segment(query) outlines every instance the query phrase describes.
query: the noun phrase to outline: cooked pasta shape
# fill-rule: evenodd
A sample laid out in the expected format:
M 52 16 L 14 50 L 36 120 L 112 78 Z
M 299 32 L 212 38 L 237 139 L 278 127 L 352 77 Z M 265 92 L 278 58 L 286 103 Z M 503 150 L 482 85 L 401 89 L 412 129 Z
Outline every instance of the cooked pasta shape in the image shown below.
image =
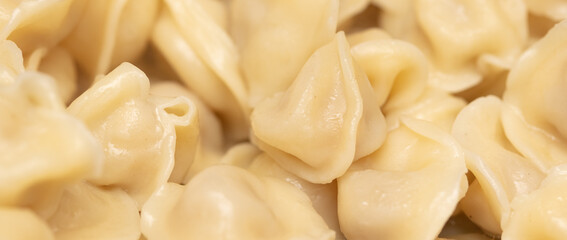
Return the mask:
M 32 211 L 28 209 L 18 208 L 8 208 L 2 207 L 0 210 L 0 239 L 21 240 L 34 240 L 38 239 L 45 240 L 55 240 L 54 236 L 51 230 L 45 222 L 41 219 Z
M 0 8 L 5 9 L 9 9 L 7 13 L 2 14 L 4 19 L 0 20 L 0 39 L 9 39 L 17 43 L 24 53 L 30 53 L 39 48 L 50 48 L 56 45 L 68 35 L 75 26 L 84 9 L 87 0 L 48 0 L 42 1 L 22 0 L 20 1 L 4 1 L 0 4 Z
M 340 230 L 337 213 L 337 188 L 336 181 L 326 184 L 314 184 L 298 177 L 280 167 L 273 159 L 263 152 L 254 157 L 247 167 L 248 170 L 261 176 L 277 178 L 287 182 L 291 184 L 298 189 L 302 191 L 309 197 L 314 208 L 317 212 L 325 221 L 329 228 L 335 231 L 337 240 L 345 239 Z
M 152 83 L 150 89 L 150 94 L 155 96 L 172 97 L 176 97 L 181 96 L 186 97 L 195 104 L 198 114 L 200 140 L 203 147 L 210 150 L 210 151 L 219 152 L 224 149 L 224 142 L 221 123 L 212 110 L 197 96 L 180 84 L 173 82 L 159 82 L 157 83 Z
M 564 104 L 567 100 L 565 93 L 567 82 L 565 76 L 564 65 L 567 61 L 567 21 L 563 21 L 550 30 L 547 35 L 525 52 L 510 73 L 508 78 L 503 100 L 506 104 L 503 113 L 504 129 L 509 139 L 519 152 L 536 163 L 540 170 L 545 171 L 554 166 L 567 162 L 567 128 L 565 124 L 567 120 L 567 111 Z
M 140 217 L 136 203 L 128 194 L 121 189 L 114 188 L 110 189 L 104 189 L 97 187 L 85 182 L 80 182 L 69 187 L 65 190 L 60 201 L 56 212 L 47 221 L 57 240 L 90 239 L 129 240 L 137 240 L 141 234 L 139 225 Z
M 314 0 L 310 1 L 294 0 L 261 1 L 253 0 L 237 0 L 232 3 L 231 31 L 241 53 L 241 67 L 250 92 L 249 102 L 251 106 L 255 106 L 262 100 L 278 92 L 286 90 L 292 83 L 303 65 L 314 51 L 332 40 L 336 29 L 339 4 L 337 0 Z
M 105 74 L 123 62 L 128 61 L 132 61 L 141 55 L 148 43 L 153 24 L 155 20 L 159 6 L 158 0 L 116 0 L 114 1 L 87 1 L 84 12 L 81 15 L 76 26 L 65 39 L 63 44 L 71 53 L 81 68 L 93 77 L 100 74 Z
M 90 88 L 80 96 L 69 106 L 68 111 L 86 123 L 90 129 L 104 148 L 105 155 L 104 166 L 101 176 L 89 180 L 95 184 L 121 187 L 133 197 L 141 207 L 147 198 L 160 186 L 167 181 L 173 171 L 176 171 L 175 179 L 181 179 L 186 172 L 193 158 L 198 130 L 198 123 L 195 106 L 186 98 L 182 97 L 160 101 L 149 97 L 149 81 L 144 73 L 131 64 L 123 63 L 114 70 L 99 80 Z M 175 159 L 181 155 L 175 152 L 177 144 L 182 144 L 179 149 L 184 150 L 183 154 L 186 159 Z M 175 161 L 186 161 L 181 163 Z
M 394 36 L 411 42 L 423 50 L 430 60 L 432 68 L 429 83 L 436 87 L 452 92 L 465 90 L 479 83 L 486 73 L 492 71 L 502 71 L 510 68 L 514 63 L 527 42 L 527 12 L 524 4 L 521 0 L 505 1 L 495 1 L 475 0 L 458 2 L 441 0 L 411 0 L 391 2 L 379 0 L 374 1 L 386 11 L 381 18 L 382 26 Z
M 183 186 L 172 183 L 165 184 L 155 193 L 142 210 L 142 220 L 141 224 L 142 232 L 149 240 L 166 238 L 171 240 L 193 238 L 216 239 L 222 238 L 239 239 L 334 239 L 334 232 L 327 227 L 325 223 L 312 207 L 308 197 L 304 193 L 292 186 L 280 180 L 258 176 L 238 167 L 220 165 L 205 169 L 193 178 L 187 185 Z
M 185 84 L 197 95 L 216 112 L 220 115 L 226 135 L 230 142 L 243 140 L 248 134 L 248 118 L 247 91 L 238 69 L 238 53 L 236 48 L 226 32 L 220 27 L 197 1 L 167 1 L 168 7 L 160 13 L 152 34 L 152 41 L 172 66 Z
M 28 207 L 36 211 L 40 216 L 45 217 L 52 213 L 54 204 L 58 201 L 62 191 L 66 186 L 88 176 L 94 176 L 102 163 L 102 149 L 88 130 L 81 122 L 65 112 L 64 106 L 60 100 L 52 81 L 49 77 L 35 73 L 26 72 L 19 74 L 12 84 L 0 85 L 0 134 L 0 189 L 0 206 L 15 206 Z
M 567 165 L 563 164 L 551 169 L 539 188 L 529 194 L 515 199 L 512 203 L 511 207 L 512 209 L 509 220 L 504 226 L 505 230 L 502 236 L 502 240 L 515 239 L 521 240 L 524 239 L 563 239 L 567 234 L 567 212 L 565 208 L 565 201 L 567 195 L 564 190 L 567 183 Z
M 384 144 L 377 151 L 353 164 L 347 173 L 338 179 L 338 213 L 341 229 L 347 239 L 375 239 L 377 235 L 382 239 L 433 239 L 440 233 L 443 226 L 454 210 L 458 202 L 464 195 L 467 189 L 466 170 L 463 152 L 455 140 L 446 132 L 428 121 L 409 118 L 403 118 L 400 127 L 394 130 L 390 131 Z
M 353 57 L 356 61 L 364 70 L 371 84 L 377 98 L 376 104 L 382 107 L 384 111 L 394 108 L 398 108 L 413 102 L 422 94 L 426 86 L 428 77 L 427 60 L 420 50 L 408 43 L 397 40 L 384 39 L 380 40 L 367 41 L 354 46 L 351 50 Z
M 352 162 L 374 151 L 382 144 L 385 134 L 385 121 L 380 109 L 375 106 L 376 98 L 366 76 L 360 67 L 353 61 L 344 33 L 340 32 L 332 42 L 320 48 L 312 55 L 288 90 L 263 101 L 252 111 L 251 120 L 253 135 L 253 141 L 273 158 L 285 169 L 313 183 L 328 183 L 345 173 Z
M 537 188 L 545 175 L 529 160 L 518 154 L 505 135 L 502 124 L 501 117 L 503 105 L 500 99 L 490 95 L 490 97 L 480 98 L 474 101 L 462 110 L 459 114 L 453 126 L 453 134 L 457 140 L 466 151 L 467 168 L 475 175 L 480 191 L 469 191 L 463 200 L 462 207 L 464 211 L 474 222 L 485 230 L 494 234 L 502 234 L 501 224 L 507 221 L 506 217 L 510 212 L 510 204 L 516 197 L 529 193 Z M 494 216 L 494 221 L 487 221 L 482 215 Z M 490 207 L 483 209 L 483 204 Z M 480 194 L 485 196 L 474 196 Z

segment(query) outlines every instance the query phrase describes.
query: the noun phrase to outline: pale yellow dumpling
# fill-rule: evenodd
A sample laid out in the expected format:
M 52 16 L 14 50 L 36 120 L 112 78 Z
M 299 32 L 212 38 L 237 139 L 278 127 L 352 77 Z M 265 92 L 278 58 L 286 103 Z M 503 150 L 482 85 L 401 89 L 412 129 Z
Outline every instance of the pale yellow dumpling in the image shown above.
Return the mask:
M 343 174 L 353 161 L 371 153 L 382 144 L 385 134 L 385 120 L 378 106 L 371 86 L 364 72 L 353 60 L 343 32 L 339 32 L 332 42 L 317 50 L 306 63 L 294 82 L 286 92 L 280 93 L 261 102 L 254 110 L 251 116 L 253 135 L 253 141 L 285 169 L 302 178 L 314 183 L 328 183 Z

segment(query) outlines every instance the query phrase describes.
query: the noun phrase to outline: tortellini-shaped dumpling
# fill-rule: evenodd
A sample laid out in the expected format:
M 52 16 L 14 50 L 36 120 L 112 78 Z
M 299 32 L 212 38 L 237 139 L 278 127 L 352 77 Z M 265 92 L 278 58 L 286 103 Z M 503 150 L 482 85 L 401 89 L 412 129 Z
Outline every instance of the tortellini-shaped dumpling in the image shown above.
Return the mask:
M 464 108 L 458 116 L 453 126 L 453 135 L 466 151 L 467 166 L 475 176 L 478 186 L 471 187 L 461 205 L 463 210 L 472 220 L 486 231 L 496 234 L 502 233 L 501 225 L 510 211 L 510 204 L 516 196 L 527 194 L 538 187 L 544 175 L 532 162 L 518 154 L 505 135 L 501 121 L 502 103 L 498 98 L 491 96 L 477 99 Z M 494 218 L 487 222 L 487 216 L 493 216 Z
M 470 0 L 462 1 L 440 0 L 415 0 L 393 1 L 374 0 L 378 5 L 383 8 L 385 13 L 381 17 L 381 25 L 395 37 L 409 41 L 415 44 L 424 51 L 431 61 L 432 71 L 429 81 L 433 86 L 452 92 L 458 92 L 469 88 L 479 83 L 484 75 L 494 71 L 499 71 L 510 68 L 527 42 L 527 12 L 522 0 Z
M 351 50 L 352 54 L 357 63 L 363 68 L 368 77 L 376 95 L 378 107 L 387 104 L 383 107 L 384 111 L 394 108 L 398 108 L 412 103 L 423 93 L 428 79 L 427 60 L 420 50 L 408 43 L 402 41 L 389 39 L 367 41 L 356 45 Z
M 129 193 L 138 203 L 140 207 L 151 194 L 160 186 L 165 183 L 173 172 L 179 175 L 174 178 L 181 179 L 190 166 L 194 153 L 184 153 L 182 159 L 175 149 L 195 151 L 198 133 L 198 123 L 195 106 L 185 97 L 172 98 L 168 99 L 150 98 L 149 94 L 149 80 L 140 70 L 128 63 L 124 63 L 102 78 L 73 102 L 67 110 L 84 121 L 104 148 L 105 158 L 102 174 L 89 181 L 101 185 L 108 185 L 121 187 Z
M 338 213 L 341 229 L 348 240 L 374 239 L 378 236 L 382 239 L 434 239 L 441 231 L 444 225 L 455 209 L 458 202 L 467 190 L 466 169 L 463 152 L 458 144 L 447 132 L 427 121 L 410 118 L 402 118 L 402 124 L 397 129 L 390 131 L 384 144 L 377 151 L 353 164 L 347 173 L 338 179 Z
M 322 219 L 312 207 L 308 197 L 304 193 L 287 183 L 277 179 L 257 176 L 243 169 L 234 166 L 220 165 L 207 168 L 194 177 L 187 185 L 183 186 L 172 183 L 167 183 L 158 190 L 146 204 L 142 210 L 142 232 L 148 240 L 161 239 L 175 240 L 182 239 L 334 239 L 335 233 L 327 227 Z
M 38 48 L 50 48 L 56 45 L 74 28 L 81 14 L 82 14 L 87 1 L 85 0 L 45 0 L 41 1 L 31 0 L 21 0 L 17 1 L 3 1 L 0 4 L 0 9 L 8 12 L 0 12 L 0 39 L 9 39 L 17 43 L 23 52 L 29 53 Z
M 294 82 L 286 92 L 277 94 L 257 105 L 251 116 L 253 135 L 253 141 L 273 158 L 285 169 L 302 178 L 314 183 L 328 183 L 345 173 L 353 161 L 369 154 L 377 149 L 383 142 L 385 135 L 385 120 L 378 106 L 370 84 L 362 69 L 353 61 L 344 33 L 340 31 L 333 41 L 317 50 L 306 63 Z
M 512 203 L 511 207 L 512 209 L 509 220 L 504 226 L 505 230 L 502 236 L 502 240 L 545 239 L 564 239 L 567 234 L 567 211 L 565 202 L 567 198 L 567 193 L 564 188 L 567 184 L 567 165 L 563 164 L 550 169 L 548 175 L 542 182 L 539 188 L 529 194 L 515 199 Z
M 303 65 L 315 50 L 332 40 L 336 30 L 339 0 L 275 0 L 269 1 L 247 0 L 234 0 L 231 6 L 231 32 L 241 52 L 241 67 L 249 89 L 249 98 L 250 105 L 254 106 L 266 97 L 270 97 L 275 93 L 286 90 L 291 84 Z
M 93 1 L 89 0 L 75 28 L 64 41 L 63 45 L 71 52 L 80 67 L 85 71 L 92 76 L 106 73 L 124 61 L 132 61 L 136 58 L 141 55 L 148 42 L 151 31 L 159 6 L 158 0 L 137 0 Z
M 567 162 L 567 112 L 565 105 L 567 101 L 567 82 L 565 66 L 567 62 L 567 20 L 564 20 L 549 31 L 547 35 L 525 52 L 511 71 L 508 78 L 507 85 L 503 100 L 507 104 L 503 114 L 504 130 L 512 143 L 521 154 L 534 161 L 543 172 L 556 165 Z
M 220 116 L 229 143 L 245 139 L 249 133 L 248 120 L 247 91 L 240 75 L 238 63 L 239 55 L 236 47 L 224 29 L 215 22 L 199 1 L 180 1 L 168 0 L 165 7 L 158 18 L 152 34 L 152 41 L 170 64 L 186 85 Z
M 248 170 L 261 176 L 277 178 L 289 183 L 305 193 L 311 200 L 313 207 L 317 212 L 325 221 L 330 228 L 336 232 L 336 239 L 338 240 L 345 239 L 340 230 L 337 212 L 337 186 L 336 181 L 326 184 L 316 184 L 309 182 L 294 175 L 280 167 L 273 159 L 266 154 L 263 153 L 252 159 L 247 168 Z
M 0 239 L 21 240 L 55 240 L 54 236 L 51 230 L 46 223 L 41 219 L 32 211 L 28 209 L 12 208 L 8 208 L 0 207 Z
M 44 75 L 28 72 L 21 73 L 11 84 L 0 85 L 0 206 L 23 206 L 33 208 L 41 217 L 49 216 L 52 211 L 52 207 L 59 197 L 64 187 L 80 179 L 95 174 L 102 161 L 102 149 L 88 130 L 82 123 L 66 113 L 51 79 Z

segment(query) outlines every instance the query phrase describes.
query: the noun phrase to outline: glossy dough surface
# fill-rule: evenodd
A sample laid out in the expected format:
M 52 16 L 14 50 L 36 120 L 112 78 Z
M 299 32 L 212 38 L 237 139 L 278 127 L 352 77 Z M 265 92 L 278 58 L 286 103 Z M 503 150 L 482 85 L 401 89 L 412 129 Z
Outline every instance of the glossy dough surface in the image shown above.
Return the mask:
M 336 239 L 340 240 L 387 239 L 485 240 L 490 239 L 567 239 L 566 183 L 567 169 L 567 1 L 563 0 L 64 0 L 4 0 L 0 2 L 0 239 L 33 240 L 109 239 L 114 240 L 211 239 Z

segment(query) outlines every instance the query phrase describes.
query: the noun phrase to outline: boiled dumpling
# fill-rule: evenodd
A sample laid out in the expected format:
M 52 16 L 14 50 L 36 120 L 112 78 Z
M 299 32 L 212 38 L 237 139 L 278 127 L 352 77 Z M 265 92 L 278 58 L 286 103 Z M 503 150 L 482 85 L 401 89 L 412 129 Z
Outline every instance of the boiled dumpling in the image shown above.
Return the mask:
M 255 106 L 262 100 L 278 92 L 286 90 L 290 86 L 303 65 L 314 51 L 332 40 L 336 30 L 339 0 L 274 0 L 270 1 L 248 0 L 237 0 L 232 2 L 231 9 L 231 33 L 241 53 L 240 65 L 250 93 L 249 102 L 251 106 Z
M 148 240 L 161 239 L 175 240 L 180 239 L 289 239 L 334 239 L 334 232 L 327 227 L 323 220 L 312 207 L 309 199 L 304 193 L 287 183 L 277 179 L 257 176 L 243 169 L 233 166 L 221 165 L 207 168 L 194 177 L 186 186 L 170 183 L 164 184 L 146 204 L 142 210 L 142 231 Z
M 68 111 L 80 119 L 84 121 L 104 148 L 105 157 L 102 175 L 88 180 L 99 185 L 120 187 L 126 190 L 138 203 L 140 207 L 153 192 L 170 178 L 173 170 L 176 174 L 175 179 L 182 179 L 191 164 L 197 144 L 198 125 L 196 108 L 186 97 L 154 99 L 149 96 L 149 80 L 140 70 L 128 63 L 124 63 L 96 82 L 93 86 L 80 96 L 69 106 Z M 176 144 L 184 144 L 179 148 L 185 151 L 183 159 L 176 151 Z
M 466 170 L 463 152 L 455 140 L 445 131 L 427 121 L 407 117 L 402 119 L 402 124 L 394 130 L 390 131 L 384 144 L 374 153 L 353 164 L 347 173 L 338 179 L 338 213 L 341 229 L 348 240 L 374 239 L 378 236 L 382 239 L 434 239 L 441 231 L 444 225 L 455 209 L 459 200 L 463 197 L 467 189 Z
M 491 96 L 477 99 L 464 108 L 458 116 L 453 126 L 453 134 L 463 148 L 467 150 L 466 155 L 467 166 L 476 177 L 476 183 L 467 194 L 461 205 L 465 213 L 476 223 L 486 231 L 496 234 L 502 234 L 501 223 L 506 222 L 506 217 L 510 211 L 510 204 L 517 196 L 529 193 L 538 187 L 544 175 L 531 161 L 518 154 L 505 135 L 501 121 L 502 103 L 500 99 Z M 494 216 L 489 222 L 486 216 Z
M 567 62 L 567 19 L 550 30 L 546 36 L 532 46 L 523 54 L 518 63 L 511 71 L 508 78 L 503 100 L 505 104 L 502 117 L 505 133 L 519 152 L 536 163 L 540 170 L 544 172 L 551 167 L 567 162 L 567 109 L 564 104 L 567 100 L 567 80 L 564 67 Z
M 376 99 L 366 75 L 356 64 L 350 54 L 344 34 L 340 31 L 332 42 L 317 50 L 306 63 L 294 82 L 286 92 L 278 94 L 261 102 L 254 110 L 251 116 L 253 135 L 253 141 L 285 169 L 298 176 L 314 183 L 328 183 L 345 173 L 352 162 L 374 151 L 382 144 L 385 134 L 385 122 L 381 111 L 376 104 Z
M 148 43 L 152 27 L 159 8 L 159 2 L 156 0 L 147 0 L 95 1 L 89 0 L 86 4 L 84 11 L 80 17 L 74 29 L 65 39 L 62 44 L 69 50 L 81 68 L 93 77 L 100 74 L 106 74 L 124 61 L 132 61 L 141 55 Z
M 84 124 L 65 112 L 65 108 L 58 95 L 52 79 L 45 75 L 29 72 L 25 72 L 18 75 L 12 84 L 0 85 L 0 143 L 0 197 L 0 206 L 17 206 L 28 207 L 35 210 L 42 217 L 49 216 L 53 210 L 53 206 L 58 200 L 62 191 L 66 186 L 83 178 L 96 175 L 102 161 L 102 149 L 88 130 Z
M 248 118 L 249 108 L 247 102 L 248 94 L 238 68 L 239 55 L 236 47 L 224 29 L 216 23 L 214 19 L 198 1 L 166 1 L 166 8 L 161 11 L 152 34 L 152 41 L 165 58 L 187 86 L 220 116 L 227 140 L 231 145 L 246 138 L 248 134 Z

